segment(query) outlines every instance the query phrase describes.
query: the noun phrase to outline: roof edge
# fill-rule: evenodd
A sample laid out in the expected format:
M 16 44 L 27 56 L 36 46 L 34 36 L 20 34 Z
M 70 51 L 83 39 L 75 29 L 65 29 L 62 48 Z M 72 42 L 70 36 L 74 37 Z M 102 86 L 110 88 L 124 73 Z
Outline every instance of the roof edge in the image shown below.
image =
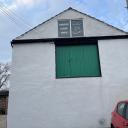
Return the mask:
M 7 96 L 8 98 L 9 94 L 9 91 L 7 90 L 4 90 L 0 91 L 0 96 Z
M 103 23 L 103 24 L 106 24 L 107 26 L 109 26 L 119 31 L 123 32 L 123 33 L 128 34 L 128 32 L 125 31 L 121 29 L 118 28 L 112 25 L 101 20 L 96 18 L 97 18 L 90 15 L 77 10 L 71 7 L 69 7 L 68 9 L 66 9 L 65 10 L 50 18 L 49 19 L 39 24 L 31 29 L 29 30 L 28 31 L 15 38 L 14 40 L 18 40 L 18 38 L 20 38 L 22 36 L 26 34 L 29 32 L 37 28 L 37 27 L 41 26 L 43 24 L 53 19 L 54 18 L 65 12 L 69 10 L 73 10 L 75 11 L 82 14 L 82 15 L 85 15 L 98 21 Z M 36 30 L 35 30 L 36 31 Z M 19 40 L 20 40 L 20 39 Z
M 69 8 L 71 9 L 82 14 L 94 19 L 98 21 L 104 23 L 102 24 L 106 24 L 106 25 L 111 27 L 126 34 L 128 34 L 128 32 L 125 31 L 114 26 L 108 23 L 106 23 L 106 22 L 96 18 L 96 17 L 90 15 L 77 10 L 73 8 Z
M 43 22 L 42 22 L 36 26 L 22 34 L 14 39 L 15 40 L 20 37 L 35 29 L 45 23 L 51 20 L 61 14 L 69 10 L 73 10 L 73 8 L 72 7 L 68 7 L 70 8 L 66 9 L 52 17 L 47 20 Z
M 34 43 L 38 43 L 36 42 L 41 43 L 54 42 L 62 40 L 67 41 L 67 40 L 71 41 L 78 40 L 78 39 L 82 41 L 83 40 L 91 41 L 94 40 L 103 40 L 118 39 L 128 39 L 128 35 L 118 35 L 114 36 L 104 36 L 90 37 L 83 37 L 69 38 L 52 38 L 38 39 L 28 39 L 16 40 L 12 40 L 11 42 L 12 48 L 14 44 L 21 44 Z

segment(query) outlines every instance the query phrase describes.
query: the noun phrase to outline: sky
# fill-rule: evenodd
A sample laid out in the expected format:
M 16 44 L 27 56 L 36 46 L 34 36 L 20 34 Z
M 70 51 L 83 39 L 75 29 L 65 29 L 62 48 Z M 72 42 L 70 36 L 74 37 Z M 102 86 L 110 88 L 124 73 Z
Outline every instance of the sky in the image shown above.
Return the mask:
M 116 27 L 123 30 L 128 31 L 128 11 L 126 8 L 126 0 L 0 0 L 0 62 L 4 63 L 11 62 L 12 60 L 12 52 L 11 41 L 16 37 L 22 34 L 41 23 L 57 14 L 70 7 L 82 12 L 88 14 Z

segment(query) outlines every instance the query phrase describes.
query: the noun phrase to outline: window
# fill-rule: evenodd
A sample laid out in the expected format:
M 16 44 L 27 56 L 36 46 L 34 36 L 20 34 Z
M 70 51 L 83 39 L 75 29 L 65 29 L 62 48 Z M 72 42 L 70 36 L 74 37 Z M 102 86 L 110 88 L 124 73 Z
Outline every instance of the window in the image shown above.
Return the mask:
M 117 113 L 123 117 L 125 117 L 125 105 L 127 104 L 123 103 L 119 103 L 117 109 Z
M 58 36 L 61 37 L 66 38 L 67 37 L 68 38 L 72 36 L 73 37 L 80 37 L 84 36 L 83 24 L 83 20 L 81 19 L 76 19 L 72 20 L 66 19 L 61 19 L 63 20 L 59 20 L 58 23 Z
M 71 20 L 71 25 L 72 33 L 72 37 L 77 37 L 84 36 L 83 27 L 83 20 Z
M 58 21 L 58 36 L 61 37 L 70 37 L 70 20 L 62 20 Z
M 128 103 L 126 106 L 126 110 L 125 115 L 126 119 L 128 119 Z
M 79 77 L 97 77 L 101 76 L 100 67 L 99 59 L 98 48 L 97 44 L 87 44 L 83 45 L 70 45 L 60 46 L 56 46 L 56 77 L 58 78 L 62 78 Z

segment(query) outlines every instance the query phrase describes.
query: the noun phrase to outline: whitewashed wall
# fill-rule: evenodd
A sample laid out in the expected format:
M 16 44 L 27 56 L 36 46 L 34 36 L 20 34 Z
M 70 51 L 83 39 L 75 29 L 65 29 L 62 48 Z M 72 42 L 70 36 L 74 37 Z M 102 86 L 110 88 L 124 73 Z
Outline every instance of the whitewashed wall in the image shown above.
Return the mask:
M 124 35 L 128 34 L 124 32 L 109 25 L 99 21 L 94 18 L 91 17 L 85 14 L 85 15 L 76 11 L 75 11 L 72 9 L 64 12 L 59 15 L 48 21 L 43 24 L 41 24 L 27 33 L 23 34 L 25 35 L 20 36 L 17 38 L 18 40 L 27 39 L 34 39 L 51 38 L 58 38 L 58 20 L 67 19 L 78 19 L 82 18 L 83 19 L 84 35 L 85 37 L 98 36 L 105 36 L 120 35 Z
M 102 40 L 98 42 L 99 46 L 100 58 L 101 65 L 102 77 L 96 78 L 77 78 L 59 79 L 55 79 L 55 47 L 53 43 L 40 43 L 24 44 L 14 45 L 13 50 L 13 66 L 12 79 L 10 91 L 9 103 L 8 124 L 8 128 L 103 128 L 109 126 L 110 120 L 111 112 L 117 101 L 128 98 L 128 53 L 128 39 L 121 40 Z

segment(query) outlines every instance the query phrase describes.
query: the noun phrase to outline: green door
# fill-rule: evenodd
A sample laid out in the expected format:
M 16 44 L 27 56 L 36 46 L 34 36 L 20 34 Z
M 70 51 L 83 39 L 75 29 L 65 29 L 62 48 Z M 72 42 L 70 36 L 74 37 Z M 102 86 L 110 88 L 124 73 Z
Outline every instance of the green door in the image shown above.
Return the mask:
M 57 78 L 70 77 L 88 77 L 101 76 L 100 70 L 99 57 L 97 44 L 93 44 L 89 45 L 78 45 L 60 46 L 56 46 L 56 76 Z

